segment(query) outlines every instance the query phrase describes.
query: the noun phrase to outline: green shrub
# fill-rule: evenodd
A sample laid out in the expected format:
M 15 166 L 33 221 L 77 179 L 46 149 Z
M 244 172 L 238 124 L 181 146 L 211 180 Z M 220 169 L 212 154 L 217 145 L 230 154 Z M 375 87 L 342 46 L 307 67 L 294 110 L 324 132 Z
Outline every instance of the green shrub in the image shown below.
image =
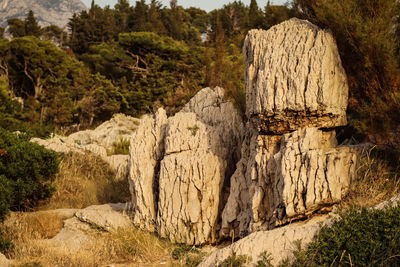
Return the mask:
M 233 255 L 227 258 L 218 265 L 218 267 L 239 267 L 246 266 L 246 262 L 247 264 L 250 260 L 249 256 L 243 255 Z
M 51 183 L 58 171 L 58 167 L 59 161 L 56 153 L 45 148 L 37 144 L 29 142 L 27 135 L 23 134 L 17 135 L 0 128 L 0 221 L 3 220 L 9 209 L 14 210 L 19 210 L 35 206 L 39 201 L 50 197 L 54 189 Z
M 385 210 L 374 210 L 362 208 L 353 208 L 340 214 L 340 219 L 336 221 L 331 227 L 324 226 L 314 240 L 305 251 L 296 252 L 296 261 L 289 266 L 400 266 L 400 206 L 396 207 L 391 207 Z

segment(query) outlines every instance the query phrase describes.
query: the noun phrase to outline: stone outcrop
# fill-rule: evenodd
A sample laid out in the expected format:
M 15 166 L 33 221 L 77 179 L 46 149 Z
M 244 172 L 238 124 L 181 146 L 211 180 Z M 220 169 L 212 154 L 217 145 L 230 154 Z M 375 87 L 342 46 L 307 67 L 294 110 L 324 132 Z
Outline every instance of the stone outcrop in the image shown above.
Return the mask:
M 129 171 L 133 208 L 133 222 L 139 227 L 152 231 L 175 242 L 191 244 L 202 244 L 226 237 L 242 237 L 256 231 L 269 230 L 309 216 L 316 212 L 326 212 L 346 195 L 355 166 L 356 156 L 350 148 L 337 146 L 334 128 L 346 124 L 346 111 L 348 92 L 347 81 L 332 34 L 305 21 L 292 19 L 266 31 L 252 30 L 247 36 L 244 48 L 246 72 L 247 125 L 243 127 L 240 117 L 231 104 L 222 98 L 222 88 L 203 89 L 175 116 L 168 119 L 162 109 L 153 116 L 147 116 L 142 119 L 138 129 L 131 139 Z
M 346 125 L 346 111 L 348 95 L 348 88 L 346 75 L 341 63 L 335 40 L 330 32 L 319 28 L 307 21 L 294 18 L 273 27 L 267 31 L 261 30 L 251 30 L 247 35 L 244 46 L 244 52 L 246 68 L 247 116 L 253 121 L 260 131 L 267 133 L 286 133 L 304 127 L 332 128 L 338 126 Z
M 153 116 L 145 116 L 141 121 L 137 130 L 131 139 L 129 171 L 129 179 L 132 196 L 133 210 L 132 214 L 134 224 L 146 230 L 155 231 L 162 237 L 168 238 L 175 242 L 191 244 L 203 244 L 209 242 L 213 242 L 220 227 L 218 221 L 222 205 L 221 201 L 224 197 L 223 187 L 226 180 L 233 173 L 236 162 L 240 156 L 239 146 L 241 142 L 243 125 L 241 118 L 231 103 L 223 98 L 224 91 L 218 87 L 213 89 L 209 88 L 203 89 L 176 115 L 167 119 L 165 111 L 161 109 Z
M 246 90 L 248 124 L 245 140 L 242 145 L 242 157 L 231 180 L 230 195 L 222 215 L 222 225 L 221 236 L 242 237 L 254 231 L 267 230 L 310 215 L 317 211 L 327 209 L 334 204 L 339 202 L 347 192 L 355 167 L 356 155 L 350 148 L 338 147 L 333 127 L 345 125 L 348 89 L 346 77 L 340 61 L 335 42 L 330 33 L 322 30 L 308 22 L 297 19 L 291 19 L 266 31 L 256 30 L 250 31 L 246 39 L 244 49 L 246 69 Z
M 222 235 L 243 236 L 250 232 L 271 229 L 291 221 L 309 216 L 314 212 L 339 202 L 347 192 L 355 166 L 356 155 L 349 147 L 336 147 L 336 140 L 334 132 L 324 132 L 315 128 L 305 128 L 282 136 L 271 136 L 257 135 L 243 145 L 243 157 L 238 164 L 238 168 L 231 180 L 231 193 L 222 215 Z
M 110 203 L 112 204 L 97 205 L 91 206 L 81 210 L 65 209 L 61 210 L 45 211 L 39 212 L 42 213 L 55 214 L 66 218 L 63 223 L 63 227 L 57 234 L 57 235 L 50 239 L 38 240 L 39 243 L 51 248 L 60 248 L 70 252 L 75 252 L 88 246 L 92 242 L 96 242 L 94 237 L 97 230 L 112 232 L 122 228 L 129 228 L 132 224 L 130 218 L 124 213 L 128 205 L 121 203 Z
M 223 261 L 229 257 L 235 255 L 237 256 L 241 255 L 248 256 L 249 262 L 246 263 L 246 266 L 258 266 L 257 261 L 262 260 L 261 255 L 264 253 L 270 256 L 270 264 L 276 266 L 283 260 L 294 258 L 293 252 L 296 251 L 299 240 L 302 249 L 304 249 L 312 240 L 315 234 L 319 232 L 322 224 L 330 223 L 329 215 L 324 216 L 316 217 L 307 222 L 300 222 L 288 225 L 289 226 L 274 229 L 269 231 L 260 231 L 253 233 L 234 243 L 233 244 L 218 250 L 212 253 L 200 263 L 199 267 L 217 267 Z
M 116 180 L 126 179 L 128 172 L 128 155 L 108 155 L 113 152 L 113 144 L 123 141 L 128 141 L 136 129 L 139 122 L 139 120 L 135 118 L 121 114 L 115 114 L 110 120 L 103 123 L 93 130 L 80 131 L 65 137 L 57 135 L 51 138 L 47 139 L 34 138 L 30 140 L 47 148 L 60 153 L 68 153 L 73 152 L 82 154 L 88 152 L 92 153 L 100 157 L 109 164 L 111 168 L 116 174 Z

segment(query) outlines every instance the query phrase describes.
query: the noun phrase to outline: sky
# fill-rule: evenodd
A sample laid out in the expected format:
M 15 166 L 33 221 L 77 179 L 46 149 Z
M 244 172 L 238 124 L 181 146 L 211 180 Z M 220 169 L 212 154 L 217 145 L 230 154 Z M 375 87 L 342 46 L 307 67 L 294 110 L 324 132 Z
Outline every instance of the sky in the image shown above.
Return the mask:
M 178 0 L 178 4 L 186 8 L 189 7 L 198 7 L 207 11 L 207 12 L 216 9 L 220 8 L 224 5 L 235 1 L 233 0 Z M 114 6 L 117 0 L 95 0 L 95 3 L 103 7 L 106 5 Z M 257 0 L 259 8 L 262 8 L 266 5 L 268 0 Z M 283 4 L 287 2 L 287 0 L 271 0 L 271 4 Z M 170 0 L 160 0 L 161 3 L 166 6 L 170 6 L 169 5 Z M 81 0 L 89 7 L 91 3 L 91 0 Z M 243 4 L 249 5 L 250 0 L 242 0 Z M 135 3 L 135 0 L 130 0 L 131 4 Z M 151 1 L 147 0 L 145 1 L 149 3 Z

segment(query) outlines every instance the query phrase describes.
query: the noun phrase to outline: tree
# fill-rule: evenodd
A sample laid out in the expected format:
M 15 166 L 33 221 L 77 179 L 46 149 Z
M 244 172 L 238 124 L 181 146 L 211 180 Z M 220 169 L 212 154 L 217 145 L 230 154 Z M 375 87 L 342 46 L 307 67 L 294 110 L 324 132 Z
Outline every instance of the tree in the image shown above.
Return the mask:
M 127 32 L 129 29 L 129 18 L 131 14 L 133 11 L 129 4 L 128 0 L 118 0 L 118 3 L 114 6 L 116 21 L 117 25 L 119 25 L 119 29 L 118 33 Z
M 251 0 L 250 6 L 249 9 L 249 28 L 253 29 L 257 28 L 261 28 L 263 23 L 263 15 L 260 9 L 259 8 L 256 0 Z
M 64 41 L 65 41 L 68 34 L 62 30 L 62 29 L 55 25 L 51 25 L 44 27 L 42 30 L 42 37 L 47 40 L 49 40 L 56 44 L 60 47 L 63 47 Z
M 296 0 L 295 4 L 300 16 L 304 17 L 324 28 L 329 28 L 335 36 L 343 64 L 349 79 L 350 89 L 350 97 L 349 104 L 351 124 L 360 131 L 366 133 L 382 133 L 394 130 L 400 122 L 400 76 L 398 61 L 395 53 L 398 43 L 394 33 L 395 20 L 399 14 L 399 1 L 387 0 L 368 0 L 364 1 L 354 0 L 321 1 L 309 0 Z
M 286 6 L 272 5 L 271 6 L 270 1 L 268 1 L 267 4 L 264 9 L 264 14 L 265 20 L 264 18 L 263 28 L 265 29 L 269 29 L 269 28 L 282 22 L 289 19 L 294 16 L 294 11 Z
M 15 38 L 18 37 L 22 37 L 26 35 L 25 29 L 25 25 L 24 21 L 21 20 L 16 18 L 10 18 L 12 19 L 7 19 L 7 22 L 9 26 L 8 30 L 11 35 Z
M 37 21 L 32 10 L 30 10 L 24 22 L 25 30 L 25 35 L 30 35 L 38 37 L 42 36 L 41 35 L 41 27 L 39 26 Z

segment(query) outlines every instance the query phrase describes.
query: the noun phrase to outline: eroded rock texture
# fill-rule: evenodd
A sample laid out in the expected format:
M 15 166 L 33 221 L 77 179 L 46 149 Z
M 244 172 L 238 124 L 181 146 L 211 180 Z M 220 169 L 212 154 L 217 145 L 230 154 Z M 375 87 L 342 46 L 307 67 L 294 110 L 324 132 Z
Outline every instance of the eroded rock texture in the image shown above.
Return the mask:
M 202 244 L 226 237 L 242 237 L 252 232 L 272 229 L 307 216 L 339 202 L 346 193 L 355 167 L 355 153 L 348 148 L 338 146 L 333 128 L 345 124 L 348 89 L 346 77 L 341 64 L 334 39 L 329 32 L 321 30 L 306 21 L 293 19 L 265 31 L 250 31 L 245 42 L 247 116 L 249 120 L 245 128 L 232 104 L 223 99 L 223 89 L 204 88 L 179 113 L 168 119 L 159 112 L 154 117 L 148 116 L 142 119 L 140 126 L 131 140 L 130 173 L 134 223 L 140 227 L 153 231 L 175 242 L 191 244 Z
M 280 136 L 253 135 L 248 142 L 243 144 L 243 157 L 239 163 L 236 171 L 231 180 L 231 193 L 222 215 L 222 235 L 243 236 L 250 232 L 272 229 L 293 220 L 308 216 L 315 211 L 339 202 L 347 192 L 349 184 L 355 168 L 356 156 L 355 152 L 346 147 L 336 147 L 335 131 L 325 132 L 316 128 L 304 128 L 294 132 Z
M 345 147 L 337 147 L 335 132 L 331 129 L 345 124 L 348 89 L 346 76 L 342 67 L 335 42 L 331 34 L 306 21 L 295 19 L 291 19 L 266 31 L 251 30 L 246 38 L 244 49 L 246 69 L 246 84 L 247 114 L 249 121 L 246 126 L 247 131 L 242 147 L 242 156 L 231 179 L 230 194 L 222 215 L 222 223 L 221 236 L 244 236 L 257 230 L 268 230 L 306 216 L 339 202 L 346 193 L 354 171 L 356 157 L 353 151 Z
M 234 170 L 236 163 L 240 156 L 240 145 L 243 133 L 242 120 L 232 104 L 223 98 L 223 89 L 218 88 L 206 88 L 202 90 L 186 105 L 182 111 L 167 119 L 164 111 L 160 109 L 154 118 L 150 116 L 143 118 L 136 132 L 132 137 L 131 142 L 129 172 L 133 206 L 133 220 L 136 225 L 144 229 L 155 231 L 162 237 L 168 238 L 174 242 L 192 244 L 203 244 L 209 242 L 214 242 L 216 233 L 221 229 L 218 222 L 222 205 L 221 201 L 224 197 L 223 186 Z M 160 113 L 164 114 L 161 119 Z
M 268 133 L 286 133 L 304 127 L 319 127 L 331 128 L 346 125 L 346 111 L 348 95 L 348 88 L 346 75 L 341 63 L 335 40 L 330 32 L 320 29 L 307 21 L 294 18 L 273 27 L 267 31 L 261 30 L 251 30 L 247 35 L 244 46 L 244 52 L 246 68 L 247 108 L 247 116 L 254 121 L 259 130 Z

